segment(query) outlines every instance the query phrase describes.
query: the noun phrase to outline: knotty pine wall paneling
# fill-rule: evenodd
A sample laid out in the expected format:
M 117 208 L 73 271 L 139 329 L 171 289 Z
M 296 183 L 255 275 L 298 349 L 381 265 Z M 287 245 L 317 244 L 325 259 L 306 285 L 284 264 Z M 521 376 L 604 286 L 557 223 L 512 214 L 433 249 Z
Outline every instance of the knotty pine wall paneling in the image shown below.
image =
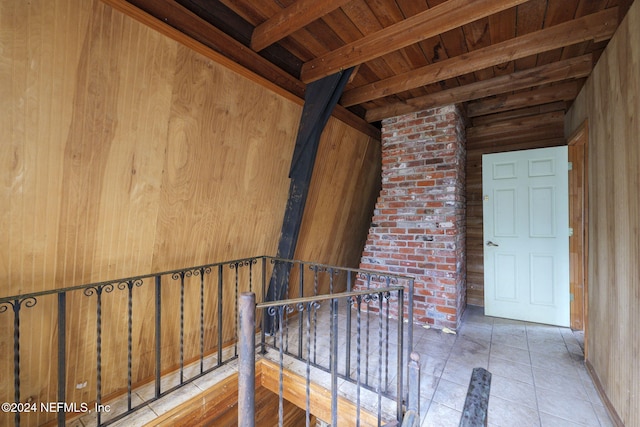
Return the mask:
M 595 67 L 593 72 L 567 115 L 565 126 L 566 135 L 573 133 L 587 119 L 589 128 L 587 179 L 588 183 L 588 310 L 587 363 L 614 414 L 616 425 L 636 426 L 640 424 L 640 324 L 640 225 L 640 138 L 640 74 L 640 3 L 635 1 Z
M 0 0 L 0 269 L 0 297 L 97 282 L 263 254 L 275 255 L 289 186 L 288 172 L 303 102 L 274 89 L 274 85 L 236 67 L 205 48 L 180 39 L 158 23 L 153 29 L 97 0 L 36 0 L 28 2 Z M 309 202 L 301 234 L 300 258 L 356 267 L 368 224 L 379 173 L 379 142 L 332 117 L 322 140 Z M 39 403 L 56 401 L 57 309 L 56 299 L 42 297 L 35 306 L 21 310 L 21 400 Z M 67 402 L 93 402 L 96 396 L 96 294 L 71 293 L 67 299 Z M 117 289 L 102 296 L 102 393 L 105 398 L 122 392 L 126 371 L 127 292 Z M 133 383 L 148 381 L 154 369 L 154 283 L 146 283 L 133 293 Z M 162 353 L 164 371 L 178 365 L 179 281 L 163 282 Z M 13 321 L 11 309 L 0 314 L 0 401 L 13 401 Z M 185 282 L 185 360 L 193 359 L 199 350 L 198 277 Z M 205 312 L 207 352 L 217 345 L 217 312 Z M 56 417 L 40 412 L 22 416 L 22 425 L 39 425 Z M 224 319 L 235 318 L 234 297 L 228 296 L 224 303 Z M 234 293 L 234 277 L 227 269 L 224 281 L 225 292 Z M 234 321 L 225 322 L 223 341 L 232 341 Z M 218 296 L 207 287 L 206 304 L 216 308 Z M 13 414 L 0 414 L 0 425 L 11 425 Z M 209 283 L 217 283 L 217 272 L 212 272 Z

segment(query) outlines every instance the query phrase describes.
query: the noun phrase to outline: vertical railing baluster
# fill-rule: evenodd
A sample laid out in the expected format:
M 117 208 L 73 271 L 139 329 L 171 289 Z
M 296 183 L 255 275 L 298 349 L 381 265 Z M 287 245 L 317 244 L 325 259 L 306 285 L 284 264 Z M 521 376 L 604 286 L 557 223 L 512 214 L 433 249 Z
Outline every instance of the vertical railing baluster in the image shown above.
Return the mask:
M 285 308 L 284 306 L 280 306 L 277 313 L 278 315 L 278 334 L 280 343 L 279 350 L 279 404 L 278 408 L 279 426 L 282 427 L 284 419 L 283 406 L 283 393 L 284 395 L 283 386 L 284 379 L 283 376 L 283 367 L 284 363 L 283 358 L 284 351 L 283 338 L 283 330 L 284 312 Z
M 268 315 L 267 310 L 263 310 L 263 315 L 261 329 L 261 352 L 263 355 L 266 354 L 266 331 L 265 329 L 268 321 L 267 318 Z M 262 257 L 262 289 L 261 300 L 264 301 L 266 293 L 266 257 Z
M 184 380 L 184 301 L 185 281 L 185 277 L 186 273 L 184 271 L 180 273 L 180 320 L 179 343 L 179 384 L 183 384 Z
M 271 327 L 271 332 L 273 336 L 273 344 L 274 348 L 277 348 L 277 333 L 276 328 L 279 326 L 276 324 L 277 320 L 274 316 L 272 323 L 270 321 Z M 277 260 L 273 260 L 273 264 L 272 277 L 276 277 L 279 271 L 279 263 L 282 261 Z M 270 301 L 277 301 L 278 299 L 277 297 L 276 286 L 270 286 L 272 289 L 272 296 Z
M 20 403 L 20 317 L 19 319 L 20 304 L 19 300 L 16 300 L 13 306 L 14 312 L 14 400 L 16 404 Z M 16 427 L 20 427 L 20 411 L 15 410 L 14 418 Z
M 334 294 L 334 272 L 333 268 L 329 268 L 325 271 L 327 271 L 329 275 L 329 294 Z M 337 363 L 338 358 L 337 353 L 330 352 L 329 359 L 330 366 L 333 366 L 334 358 L 337 367 Z M 337 343 L 338 339 L 338 330 L 336 325 L 334 338 Z M 331 304 L 331 315 L 333 319 L 334 313 L 334 304 Z M 330 333 L 334 334 L 334 329 L 332 328 Z M 339 313 L 335 312 L 336 320 Z M 337 320 L 336 323 L 337 325 Z
M 13 342 L 14 358 L 14 401 L 16 404 L 20 403 L 20 338 L 20 312 L 23 302 L 26 307 L 33 307 L 38 301 L 33 297 L 26 297 L 21 299 L 17 298 L 11 301 L 7 301 L 0 304 L 0 313 L 7 311 L 9 306 L 11 306 L 14 314 L 14 338 Z M 16 427 L 20 427 L 20 411 L 14 411 L 14 423 Z
M 407 354 L 411 354 L 413 350 L 413 321 L 414 323 L 413 314 L 413 307 L 414 285 L 414 278 L 409 279 L 408 302 L 408 347 Z M 404 313 L 404 308 L 402 304 L 403 311 Z
M 206 271 L 203 267 L 199 270 L 200 278 L 200 373 L 203 373 L 204 369 L 204 307 L 204 276 Z
M 113 284 L 107 284 L 97 285 L 93 287 L 85 288 L 84 293 L 86 296 L 90 296 L 95 293 L 97 298 L 96 305 L 96 403 L 97 407 L 100 407 L 102 403 L 102 298 L 103 292 L 110 293 L 113 289 Z M 97 424 L 101 425 L 101 411 L 97 411 Z
M 330 350 L 329 359 L 329 368 L 333 367 L 333 362 L 335 358 L 337 361 L 337 354 Z M 329 286 L 329 295 L 333 294 L 333 282 L 332 280 L 333 276 L 329 270 L 330 283 Z M 330 333 L 330 343 L 333 343 L 333 339 L 337 339 L 336 335 L 334 335 L 333 324 L 331 322 Z M 331 301 L 330 308 L 330 318 L 333 323 L 334 309 L 334 305 Z M 334 347 L 331 345 L 331 350 Z M 326 271 L 328 270 L 323 270 Z M 337 312 L 336 315 L 337 317 Z
M 239 271 L 239 263 L 235 263 L 235 290 L 234 313 L 234 318 L 235 322 L 234 329 L 234 357 L 237 356 L 238 346 L 237 344 L 238 340 L 238 308 L 239 286 L 239 274 L 238 269 Z
M 357 295 L 357 308 L 356 317 L 357 327 L 356 336 L 357 334 L 356 343 L 356 372 L 357 390 L 356 388 L 357 396 L 357 411 L 356 426 L 359 427 L 360 423 L 360 405 L 361 366 L 361 309 L 362 297 Z
M 306 427 L 310 427 L 310 365 L 310 342 L 311 336 L 310 332 L 311 328 L 311 309 L 315 304 L 311 302 L 307 304 L 306 321 L 306 330 L 307 346 L 306 369 Z
M 381 425 L 382 413 L 382 400 L 381 402 L 383 388 L 382 387 L 382 383 L 383 347 L 383 293 L 378 293 L 378 362 L 378 385 L 377 389 L 378 427 L 382 426 Z
M 329 275 L 329 279 L 330 289 L 329 293 L 332 294 L 334 293 L 334 275 L 335 273 L 333 268 L 329 268 L 328 271 Z
M 62 292 L 58 294 L 58 365 L 57 369 L 58 381 L 58 387 L 57 398 L 59 402 L 66 402 L 66 292 Z M 59 408 L 57 415 L 58 427 L 64 427 L 65 423 L 65 415 L 64 408 Z
M 161 394 L 161 284 L 162 280 L 160 275 L 155 277 L 155 398 L 159 398 Z
M 303 322 L 302 313 L 299 313 L 298 322 L 298 357 L 300 358 L 302 357 L 303 343 L 302 339 L 303 329 Z M 299 296 L 300 298 L 304 297 L 304 280 L 305 264 L 301 262 L 299 269 Z
M 338 299 L 331 299 L 331 314 L 332 312 L 331 321 L 331 354 L 334 355 L 331 361 L 331 400 L 332 426 L 338 426 L 338 415 L 337 417 L 338 406 L 337 389 L 338 391 L 337 382 L 338 374 L 337 370 L 338 338 Z
M 313 344 L 314 350 L 314 363 L 317 363 L 317 308 L 314 308 L 314 346 Z M 317 266 L 313 266 L 314 276 L 314 296 L 318 296 L 318 270 Z
M 132 341 L 133 319 L 133 281 L 127 281 L 128 295 L 128 315 L 127 350 L 127 406 L 129 412 L 132 407 Z
M 397 408 L 396 407 L 397 415 L 397 421 L 402 422 L 402 415 L 403 407 L 402 409 L 403 397 L 403 376 L 404 372 L 403 363 L 403 334 L 404 312 L 404 294 L 403 290 L 398 290 L 398 310 L 399 310 L 397 322 L 398 322 L 397 341 L 397 361 L 396 363 L 399 371 L 397 377 L 397 390 L 396 394 Z M 412 322 L 411 316 L 409 319 L 409 326 Z M 409 331 L 412 330 L 410 325 Z
M 132 300 L 133 282 L 129 281 L 127 284 L 128 292 L 128 312 L 127 316 L 128 320 L 127 341 L 127 408 L 129 412 L 132 407 L 132 336 L 133 321 L 132 318 L 133 313 Z
M 132 279 L 125 282 L 120 282 L 118 285 L 118 289 L 122 290 L 127 289 L 127 407 L 130 412 L 132 408 L 132 363 L 133 357 L 132 353 L 133 331 L 133 290 L 134 286 L 141 286 L 143 282 L 142 279 L 138 279 L 134 280 Z
M 16 300 L 13 306 L 14 312 L 14 400 L 16 404 L 20 402 L 20 314 L 21 300 Z M 16 427 L 20 427 L 20 411 L 16 410 L 14 418 L 15 420 Z
M 370 327 L 370 298 L 365 301 L 367 306 L 366 309 L 366 325 L 365 348 L 365 385 L 369 385 L 369 349 Z M 366 289 L 370 290 L 371 286 L 370 281 L 371 283 L 371 275 L 366 273 Z
M 346 317 L 346 332 L 345 336 L 346 340 L 346 348 L 345 352 L 346 356 L 345 361 L 345 376 L 350 377 L 351 342 L 351 311 L 350 306 L 347 306 Z M 347 276 L 347 292 L 351 292 L 352 288 L 351 271 L 347 270 L 346 272 Z
M 101 334 L 102 330 L 101 309 L 101 301 L 102 289 L 100 288 L 97 295 L 97 353 L 97 390 L 96 405 L 101 405 L 102 393 L 102 382 L 101 361 L 102 343 Z M 97 424 L 100 425 L 101 423 L 101 411 L 97 411 Z
M 284 325 L 284 344 L 281 343 L 281 345 L 284 345 L 284 351 L 285 353 L 289 353 L 289 324 L 288 320 L 289 316 L 287 311 L 287 316 L 282 319 L 283 320 L 287 319 Z M 290 272 L 293 267 L 293 262 L 288 270 Z M 288 292 L 284 295 L 288 296 Z M 287 286 L 287 291 L 288 289 L 288 284 Z
M 218 269 L 218 356 L 217 365 L 221 367 L 223 360 L 223 300 L 223 266 L 219 264 Z
M 386 309 L 385 322 L 386 326 L 385 337 L 385 384 L 384 390 L 387 391 L 389 386 L 389 315 L 390 295 L 386 293 L 385 297 L 386 303 Z M 386 286 L 389 287 L 391 285 L 389 276 L 387 280 Z M 400 367 L 397 368 L 400 369 Z

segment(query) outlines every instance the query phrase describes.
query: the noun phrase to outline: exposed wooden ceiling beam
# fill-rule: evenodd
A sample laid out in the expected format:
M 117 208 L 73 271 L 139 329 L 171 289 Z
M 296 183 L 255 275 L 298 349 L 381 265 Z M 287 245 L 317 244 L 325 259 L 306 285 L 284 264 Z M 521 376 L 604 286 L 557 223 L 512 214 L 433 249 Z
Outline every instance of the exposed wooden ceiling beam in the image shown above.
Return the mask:
M 568 108 L 568 102 L 562 101 L 558 101 L 540 105 L 528 106 L 522 108 L 510 110 L 498 113 L 475 117 L 471 118 L 471 126 L 477 126 L 500 122 L 507 120 L 511 120 L 523 117 L 533 116 L 558 111 L 566 112 Z
M 302 81 L 307 83 L 350 67 L 360 64 L 453 29 L 525 2 L 529 0 L 449 0 L 444 3 L 433 7 L 395 24 L 389 26 L 379 31 L 305 63 L 302 68 L 301 77 Z
M 467 117 L 475 117 L 498 113 L 513 110 L 560 101 L 568 101 L 573 100 L 577 96 L 582 85 L 582 81 L 576 80 L 569 82 L 534 90 L 512 94 L 502 95 L 494 99 L 488 99 L 467 103 Z
M 494 122 L 487 124 L 477 125 L 467 128 L 466 133 L 467 139 L 471 141 L 476 141 L 490 139 L 506 138 L 513 137 L 514 133 L 522 132 L 525 128 L 528 132 L 538 131 L 544 134 L 545 128 L 555 124 L 562 124 L 564 117 L 564 111 L 555 111 L 527 117 L 513 118 L 509 120 L 504 120 L 500 122 Z M 561 130 L 563 125 L 560 125 Z
M 593 66 L 593 60 L 590 54 L 526 70 L 470 84 L 397 103 L 369 110 L 365 117 L 367 121 L 372 122 L 410 112 L 440 106 L 464 102 L 489 96 L 515 91 L 559 81 L 584 77 L 590 74 Z
M 618 13 L 617 8 L 613 8 L 589 15 L 500 43 L 452 58 L 360 87 L 345 92 L 340 103 L 346 107 L 441 81 L 547 51 L 590 40 L 601 41 L 612 37 L 617 27 Z
M 255 51 L 259 51 L 338 8 L 351 0 L 297 0 L 295 3 L 277 13 L 261 24 L 256 27 L 252 35 L 251 46 Z
M 250 47 L 251 39 L 255 26 L 246 20 L 224 4 L 219 0 L 163 0 L 178 3 L 215 27 L 247 47 Z M 302 61 L 297 57 L 277 43 L 274 43 L 263 50 L 258 54 L 268 60 L 297 79 L 299 79 Z M 160 3 L 162 0 L 151 0 L 155 3 Z

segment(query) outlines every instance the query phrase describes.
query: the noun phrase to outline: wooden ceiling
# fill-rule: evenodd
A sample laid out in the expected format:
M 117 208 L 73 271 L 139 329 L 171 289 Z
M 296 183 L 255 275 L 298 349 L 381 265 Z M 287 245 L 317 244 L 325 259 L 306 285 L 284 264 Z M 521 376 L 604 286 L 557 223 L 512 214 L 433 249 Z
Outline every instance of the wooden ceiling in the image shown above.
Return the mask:
M 341 99 L 339 104 L 370 123 L 400 114 L 451 103 L 466 103 L 470 115 L 477 116 L 561 101 L 568 105 L 575 97 L 633 0 L 126 0 L 132 4 L 298 96 L 303 97 L 306 84 L 344 69 L 356 67 Z

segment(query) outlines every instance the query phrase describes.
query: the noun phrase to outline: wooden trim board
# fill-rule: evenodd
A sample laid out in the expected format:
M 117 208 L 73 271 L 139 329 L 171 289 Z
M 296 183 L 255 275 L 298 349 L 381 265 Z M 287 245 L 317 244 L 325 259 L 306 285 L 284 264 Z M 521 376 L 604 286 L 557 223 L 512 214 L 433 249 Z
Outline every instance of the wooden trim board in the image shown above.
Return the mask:
M 613 423 L 617 427 L 625 427 L 624 423 L 613 406 L 605 392 L 604 386 L 602 384 L 595 370 L 589 361 L 587 360 L 585 364 L 588 373 L 591 378 L 598 393 Z
M 205 413 L 208 419 L 214 418 L 223 414 L 237 402 L 238 384 L 238 373 L 234 372 L 205 391 L 172 409 L 145 425 L 145 427 L 182 425 L 191 421 L 198 421 Z M 306 378 L 285 369 L 283 373 L 283 381 L 284 399 L 302 410 L 306 410 Z M 265 359 L 261 359 L 256 362 L 256 371 L 255 375 L 256 389 L 262 387 L 276 396 L 279 392 L 279 378 L 280 372 L 277 364 Z M 329 390 L 311 381 L 310 386 L 310 407 L 312 415 L 326 421 L 331 421 L 331 394 Z M 356 405 L 344 397 L 338 396 L 338 426 L 352 426 L 356 416 Z M 361 408 L 360 419 L 362 426 L 377 426 L 377 416 Z

